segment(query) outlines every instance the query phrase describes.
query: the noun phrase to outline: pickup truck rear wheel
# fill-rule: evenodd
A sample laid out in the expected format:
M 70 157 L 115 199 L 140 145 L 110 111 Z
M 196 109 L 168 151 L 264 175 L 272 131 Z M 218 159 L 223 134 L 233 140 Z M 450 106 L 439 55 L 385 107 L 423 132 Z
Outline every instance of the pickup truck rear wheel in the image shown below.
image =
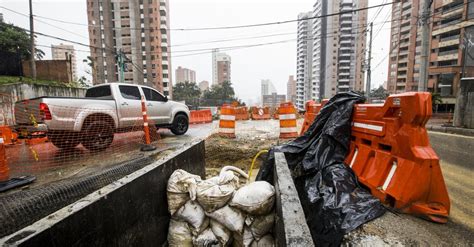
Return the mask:
M 178 135 L 182 135 L 186 133 L 188 129 L 189 125 L 189 121 L 187 116 L 183 114 L 177 114 L 174 119 L 172 125 L 172 126 L 170 129 L 173 134 Z
M 48 139 L 52 142 L 55 147 L 62 149 L 70 149 L 74 148 L 79 145 L 81 141 L 80 137 L 77 133 L 62 131 L 51 131 L 47 133 L 47 135 Z
M 83 130 L 84 138 L 82 144 L 84 147 L 90 151 L 102 151 L 109 147 L 112 143 L 114 138 L 114 132 L 112 126 L 108 122 L 100 120 L 93 120 L 87 122 L 85 127 Z

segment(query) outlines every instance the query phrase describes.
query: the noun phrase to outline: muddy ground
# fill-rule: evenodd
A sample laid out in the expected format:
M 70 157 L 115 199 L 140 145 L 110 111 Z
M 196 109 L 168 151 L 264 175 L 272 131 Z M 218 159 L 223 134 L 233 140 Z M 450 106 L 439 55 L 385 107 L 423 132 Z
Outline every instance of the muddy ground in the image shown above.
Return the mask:
M 267 150 L 274 145 L 279 143 L 279 139 L 251 138 L 246 138 L 230 139 L 221 137 L 217 135 L 211 135 L 206 141 L 206 151 L 205 155 L 206 159 L 206 177 L 216 176 L 222 167 L 230 165 L 237 167 L 248 173 L 253 159 L 260 150 Z M 266 153 L 262 153 L 257 159 L 254 166 L 254 171 L 259 168 L 261 163 L 266 157 Z M 256 176 L 256 173 L 252 174 Z

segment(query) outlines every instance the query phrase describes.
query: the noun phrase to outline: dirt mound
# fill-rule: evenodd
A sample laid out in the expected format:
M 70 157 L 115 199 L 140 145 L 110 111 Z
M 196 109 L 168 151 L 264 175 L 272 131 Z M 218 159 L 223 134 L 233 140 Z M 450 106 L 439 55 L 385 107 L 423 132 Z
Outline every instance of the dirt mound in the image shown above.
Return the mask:
M 230 139 L 221 137 L 217 135 L 214 135 L 206 139 L 206 167 L 210 171 L 220 170 L 220 168 L 229 165 L 235 166 L 247 172 L 251 165 L 252 160 L 259 151 L 264 149 L 268 149 L 272 146 L 277 144 L 278 140 L 258 139 L 253 140 L 241 139 Z M 258 159 L 255 165 L 255 169 L 259 167 L 261 162 L 266 156 L 264 153 Z

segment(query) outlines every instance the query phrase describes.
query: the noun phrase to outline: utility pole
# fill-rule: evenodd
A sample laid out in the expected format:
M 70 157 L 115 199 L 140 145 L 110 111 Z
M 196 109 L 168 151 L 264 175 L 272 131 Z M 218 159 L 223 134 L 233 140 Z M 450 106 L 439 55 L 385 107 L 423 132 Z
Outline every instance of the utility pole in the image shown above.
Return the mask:
M 372 36 L 373 26 L 373 22 L 371 22 L 370 25 L 369 41 L 368 54 L 367 74 L 366 89 L 366 98 L 368 103 L 370 103 L 370 97 L 371 79 L 371 59 L 372 41 Z
M 120 82 L 124 82 L 124 54 L 122 50 L 120 49 L 116 57 L 117 57 L 117 63 L 119 71 L 119 80 Z
M 422 11 L 420 21 L 420 25 L 422 30 L 421 43 L 420 66 L 420 75 L 418 85 L 418 91 L 422 92 L 427 91 L 428 74 L 429 56 L 430 51 L 429 47 L 430 39 L 430 30 L 429 22 L 430 12 L 430 8 L 432 0 L 422 0 L 422 5 L 421 7 Z
M 32 0 L 29 0 L 30 20 L 30 52 L 31 50 L 30 59 L 30 64 L 31 76 L 33 80 L 36 80 L 36 72 L 35 55 L 35 51 L 34 32 L 34 22 L 33 17 Z

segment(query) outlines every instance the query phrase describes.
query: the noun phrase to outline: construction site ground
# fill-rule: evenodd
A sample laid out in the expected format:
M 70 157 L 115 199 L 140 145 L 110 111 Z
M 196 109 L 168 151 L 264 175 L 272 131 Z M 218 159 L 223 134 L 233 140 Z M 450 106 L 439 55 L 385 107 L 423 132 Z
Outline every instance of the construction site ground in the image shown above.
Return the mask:
M 362 226 L 346 236 L 345 243 L 353 245 L 376 245 L 380 244 L 399 245 L 474 245 L 474 215 L 473 208 L 474 200 L 472 196 L 474 191 L 474 182 L 472 169 L 441 161 L 442 170 L 451 201 L 451 210 L 449 219 L 447 224 L 437 224 L 409 215 L 389 211 L 383 216 Z M 153 158 L 158 159 L 164 157 L 175 149 L 197 139 L 206 139 L 206 166 L 207 177 L 215 176 L 223 166 L 230 165 L 238 167 L 247 172 L 249 171 L 253 158 L 259 151 L 289 141 L 279 139 L 279 120 L 270 120 L 254 121 L 250 120 L 236 122 L 236 139 L 225 138 L 217 136 L 218 122 L 206 124 L 191 125 L 189 131 L 183 136 L 175 136 L 167 130 L 160 130 L 160 139 L 153 144 L 158 148 Z M 85 176 L 111 166 L 119 162 L 143 155 L 139 150 L 139 145 L 126 145 L 126 148 L 117 149 L 116 152 L 107 152 L 91 155 L 67 165 L 59 166 L 53 163 L 54 159 L 51 159 L 51 167 L 47 162 L 40 163 L 46 166 L 38 169 L 26 167 L 11 167 L 14 176 L 28 174 L 37 176 L 37 181 L 29 186 L 14 190 L 9 193 L 19 190 L 43 186 L 56 181 L 76 176 Z M 259 166 L 262 160 L 266 158 L 265 153 L 257 161 L 254 168 L 252 178 L 257 175 Z M 126 141 L 118 137 L 112 147 Z M 303 119 L 298 119 L 298 131 L 301 127 Z M 80 155 L 84 152 L 78 147 L 75 151 Z M 12 149 L 17 148 L 21 151 L 21 147 L 8 147 Z M 57 149 L 55 155 L 61 155 Z M 10 150 L 9 154 L 16 154 Z M 20 165 L 14 163 L 10 166 Z
M 448 163 L 441 160 L 441 165 L 446 185 L 448 189 L 451 201 L 451 210 L 448 223 L 444 224 L 435 223 L 410 215 L 399 213 L 389 209 L 383 216 L 358 228 L 346 236 L 344 244 L 365 246 L 394 245 L 470 245 L 474 244 L 474 212 L 472 206 L 474 202 L 473 194 L 474 190 L 474 182 L 472 169 L 470 170 L 464 167 Z M 252 121 L 238 122 L 236 127 L 237 139 L 222 138 L 217 135 L 210 136 L 206 141 L 206 169 L 208 177 L 216 176 L 222 166 L 232 165 L 248 171 L 252 162 L 253 157 L 262 149 L 268 149 L 286 140 L 278 139 L 278 121 L 274 120 L 266 121 Z M 256 162 L 253 173 L 253 178 L 257 174 L 260 163 L 267 156 L 263 155 Z M 298 120 L 298 129 L 300 129 L 302 122 Z

